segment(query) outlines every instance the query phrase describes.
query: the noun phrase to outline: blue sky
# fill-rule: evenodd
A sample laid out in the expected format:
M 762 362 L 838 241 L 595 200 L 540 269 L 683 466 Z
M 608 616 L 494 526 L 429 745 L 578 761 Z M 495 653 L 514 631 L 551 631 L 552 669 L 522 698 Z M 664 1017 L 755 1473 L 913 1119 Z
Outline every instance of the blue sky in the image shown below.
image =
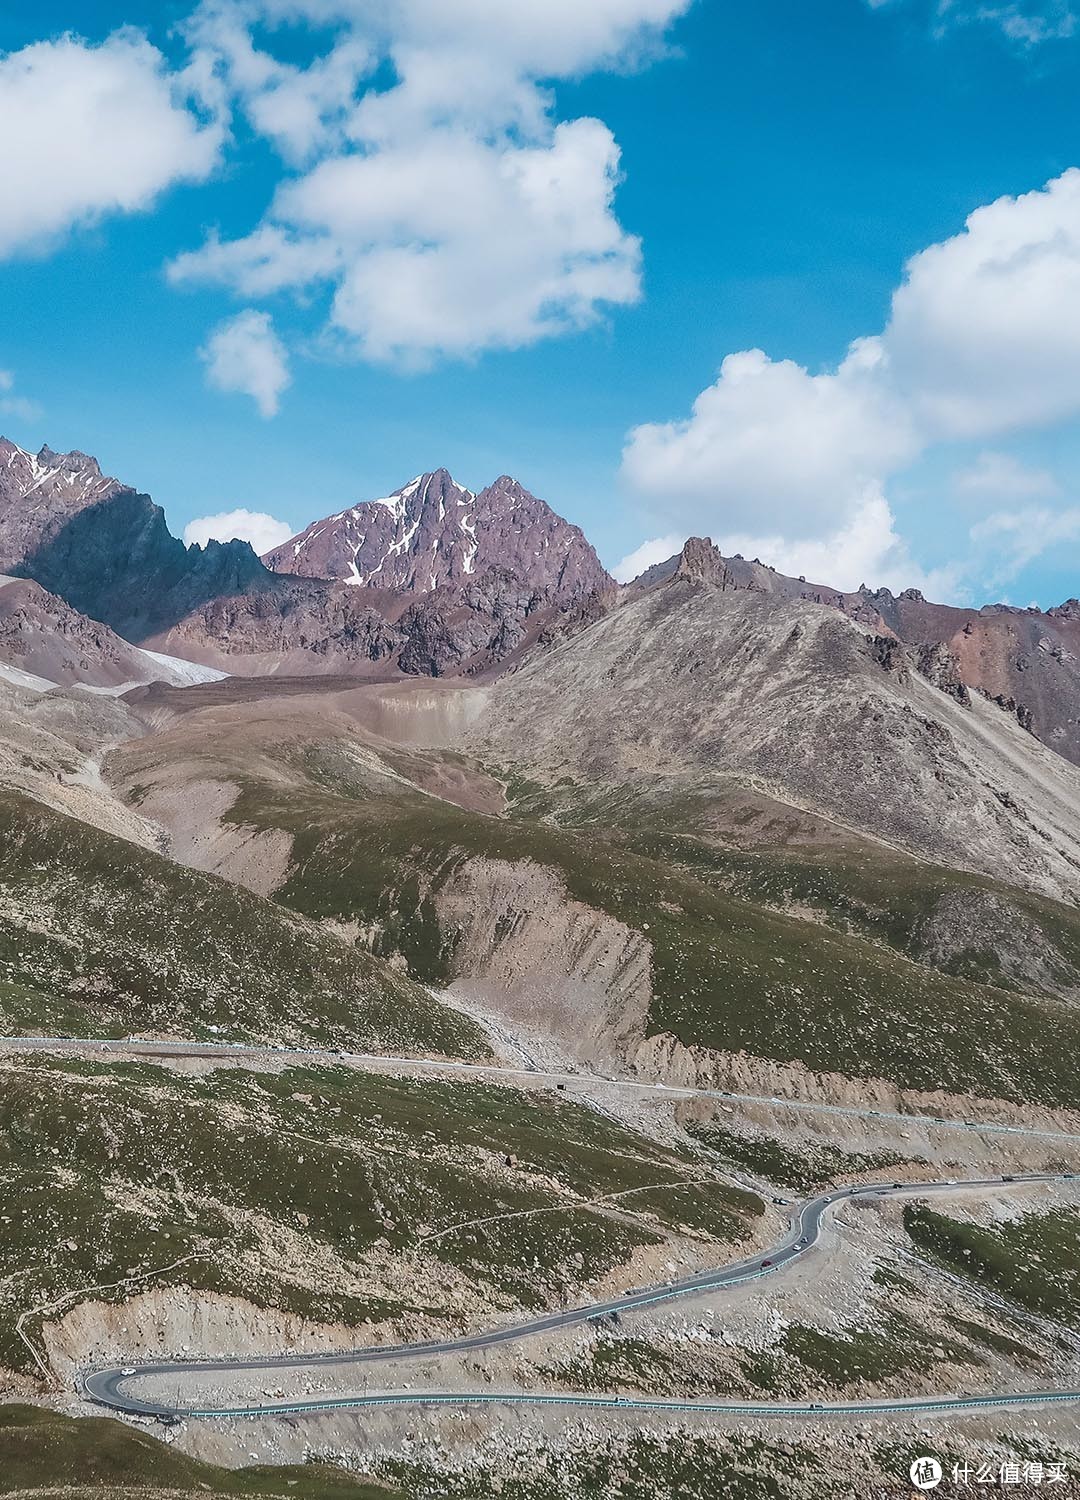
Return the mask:
M 822 581 L 920 586 L 940 598 L 1053 603 L 1080 590 L 1080 186 L 1076 107 L 1080 35 L 1064 0 L 882 0 L 695 0 L 520 0 L 510 9 L 491 0 L 292 0 L 235 0 L 155 5 L 13 0 L 0 19 L 0 136 L 11 150 L 0 236 L 0 430 L 26 446 L 81 447 L 165 505 L 172 528 L 243 509 L 297 529 L 441 463 L 474 488 L 508 471 L 586 529 L 611 567 L 635 551 L 644 563 L 696 531 Z M 268 521 L 230 525 L 271 540 Z

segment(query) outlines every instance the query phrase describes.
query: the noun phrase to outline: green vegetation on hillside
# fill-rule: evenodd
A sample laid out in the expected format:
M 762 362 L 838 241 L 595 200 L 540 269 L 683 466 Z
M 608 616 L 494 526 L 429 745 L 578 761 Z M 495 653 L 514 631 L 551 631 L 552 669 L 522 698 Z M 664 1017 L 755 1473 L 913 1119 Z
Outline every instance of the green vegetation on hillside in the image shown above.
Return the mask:
M 958 1220 L 917 1203 L 904 1208 L 904 1226 L 918 1250 L 939 1265 L 1005 1298 L 1029 1312 L 1056 1319 L 1072 1327 L 1080 1327 L 1080 1209 L 1064 1208 L 1047 1213 L 1030 1212 L 1012 1221 L 988 1227 Z
M 885 851 L 853 839 L 840 848 L 764 847 L 751 850 L 723 848 L 702 838 L 651 826 L 646 821 L 638 845 L 653 855 L 745 900 L 779 910 L 800 909 L 839 931 L 862 936 L 951 976 L 1018 992 L 1073 995 L 1080 991 L 1080 911 L 1020 889 L 973 874 L 941 868 L 894 850 Z
M 803 1325 L 793 1325 L 786 1330 L 782 1342 L 783 1352 L 795 1358 L 817 1380 L 836 1390 L 852 1385 L 884 1384 L 899 1375 L 925 1375 L 943 1360 L 961 1364 L 981 1363 L 968 1347 L 936 1333 L 930 1334 L 900 1312 L 889 1312 L 875 1318 L 876 1328 L 872 1331 L 855 1331 L 845 1336 Z
M 288 1498 L 292 1500 L 391 1500 L 396 1493 L 381 1484 L 365 1483 L 341 1471 L 319 1463 L 288 1467 L 252 1466 L 233 1470 L 199 1462 L 154 1437 L 106 1417 L 71 1418 L 49 1410 L 21 1405 L 0 1406 L 0 1494 L 62 1490 L 70 1500 L 113 1500 L 145 1490 L 158 1496 L 165 1490 L 177 1500 L 207 1495 Z
M 741 1134 L 715 1121 L 690 1121 L 684 1126 L 688 1134 L 728 1162 L 754 1174 L 772 1184 L 809 1194 L 841 1181 L 851 1180 L 862 1173 L 886 1169 L 905 1164 L 906 1158 L 890 1151 L 867 1154 L 848 1152 L 829 1144 L 807 1140 L 796 1150 L 773 1138 Z
M 440 927 L 437 893 L 471 857 L 541 865 L 558 873 L 571 897 L 647 935 L 652 951 L 651 1033 L 669 1032 L 686 1044 L 753 1055 L 854 1077 L 884 1077 L 904 1087 L 1067 1105 L 1080 1104 L 1080 1077 L 1071 1061 L 1080 1048 L 1080 1011 L 1060 999 L 1016 993 L 940 972 L 858 932 L 842 931 L 759 904 L 676 862 L 648 832 L 625 832 L 612 825 L 568 828 L 523 819 L 482 816 L 395 784 L 378 797 L 344 777 L 333 790 L 324 765 L 321 785 L 290 786 L 287 795 L 268 783 L 246 782 L 228 820 L 244 827 L 285 830 L 293 837 L 293 860 L 277 899 L 314 918 L 354 918 L 374 927 L 376 953 L 404 952 L 416 978 L 443 984 L 454 974 L 459 932 Z
M 14 1327 L 19 1315 L 44 1306 L 52 1317 L 88 1297 L 120 1300 L 150 1286 L 181 1286 L 233 1296 L 320 1322 L 394 1324 L 405 1337 L 421 1319 L 445 1319 L 459 1327 L 480 1308 L 538 1308 L 623 1265 L 637 1246 L 656 1244 L 687 1218 L 678 1193 L 636 1193 L 605 1209 L 590 1203 L 603 1195 L 703 1176 L 700 1161 L 657 1145 L 554 1093 L 526 1096 L 493 1086 L 392 1079 L 335 1068 L 290 1068 L 274 1075 L 222 1069 L 192 1077 L 145 1064 L 114 1065 L 33 1058 L 0 1065 L 0 1195 L 9 1206 L 0 1225 L 0 1365 L 32 1370 L 32 1355 Z M 693 1194 L 714 1199 L 713 1236 L 718 1246 L 744 1239 L 762 1203 L 719 1180 Z M 23 1329 L 33 1341 L 40 1319 L 35 1314 Z
M 466 1018 L 439 1005 L 422 986 L 244 889 L 192 870 L 11 793 L 0 791 L 0 1022 L 6 1030 L 124 1036 L 131 1032 L 207 1038 L 216 1027 L 230 1038 L 469 1056 L 486 1055 L 489 1050 L 479 1028 Z
M 474 1463 L 462 1471 L 438 1470 L 411 1460 L 394 1460 L 383 1465 L 380 1472 L 398 1483 L 409 1500 L 423 1500 L 433 1492 L 450 1500 L 595 1500 L 711 1500 L 730 1495 L 742 1500 L 787 1500 L 802 1480 L 823 1500 L 836 1500 L 850 1493 L 850 1475 L 837 1477 L 835 1485 L 822 1461 L 810 1446 L 799 1443 L 768 1444 L 764 1441 L 727 1434 L 693 1435 L 681 1433 L 662 1437 L 637 1434 L 579 1447 L 551 1446 L 515 1474 Z

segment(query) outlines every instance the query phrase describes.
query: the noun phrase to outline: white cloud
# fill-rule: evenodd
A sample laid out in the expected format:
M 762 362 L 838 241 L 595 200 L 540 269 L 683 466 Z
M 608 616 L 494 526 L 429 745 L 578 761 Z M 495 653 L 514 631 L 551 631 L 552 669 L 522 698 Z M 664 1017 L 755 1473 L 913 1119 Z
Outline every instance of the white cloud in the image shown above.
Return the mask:
M 184 540 L 187 545 L 198 544 L 204 546 L 211 539 L 226 542 L 232 539 L 246 540 L 260 556 L 286 541 L 296 533 L 289 524 L 268 514 L 239 508 L 231 511 L 192 520 L 184 529 Z
M 490 347 L 521 347 L 545 336 L 581 328 L 596 320 L 600 303 L 632 303 L 639 295 L 639 242 L 622 231 L 610 210 L 618 169 L 618 150 L 608 129 L 598 121 L 583 119 L 559 126 L 545 146 L 490 145 L 449 132 L 435 132 L 416 142 L 371 155 L 333 158 L 279 195 L 278 210 L 320 242 L 340 246 L 345 267 L 333 302 L 332 321 L 372 360 L 421 364 L 438 355 L 469 355 Z
M 10 415 L 27 422 L 36 420 L 42 413 L 39 405 L 16 390 L 14 375 L 11 371 L 0 369 L 0 415 Z
M 250 296 L 265 296 L 287 289 L 303 290 L 315 282 L 335 276 L 342 264 L 342 253 L 333 241 L 312 235 L 301 236 L 272 225 L 263 225 L 241 240 L 223 242 L 216 233 L 211 233 L 200 250 L 179 255 L 167 267 L 168 278 L 175 284 L 200 281 L 219 283 Z
M 619 148 L 600 121 L 581 119 L 558 126 L 544 145 L 487 142 L 447 128 L 372 153 L 329 156 L 304 177 L 283 185 L 275 200 L 273 219 L 239 242 L 209 241 L 202 250 L 178 258 L 169 269 L 173 281 L 220 281 L 245 297 L 291 288 L 298 291 L 324 278 L 336 284 L 329 324 L 367 359 L 416 367 L 440 356 L 469 356 L 485 349 L 521 347 L 547 336 L 580 329 L 595 321 L 604 305 L 633 303 L 640 295 L 640 243 L 621 229 L 610 207 L 618 178 Z
M 290 385 L 287 351 L 274 330 L 270 314 L 253 309 L 246 309 L 218 326 L 212 333 L 199 355 L 207 365 L 207 382 L 221 391 L 247 394 L 253 398 L 262 416 L 267 419 L 278 412 L 282 392 Z
M 773 361 L 757 349 L 726 357 L 717 381 L 698 396 L 687 419 L 639 425 L 626 436 L 623 477 L 657 514 L 716 537 L 757 536 L 766 562 L 807 560 L 806 545 L 825 547 L 826 583 L 863 558 L 870 582 L 890 579 L 904 560 L 896 549 L 892 513 L 883 495 L 886 482 L 934 444 L 956 439 L 993 438 L 1023 428 L 1043 426 L 1080 414 L 1080 171 L 1072 169 L 1034 193 L 1003 198 L 972 213 L 960 233 L 911 259 L 882 334 L 857 340 L 836 370 L 815 374 L 790 361 Z M 989 498 L 1051 497 L 1053 476 L 1024 468 L 1004 455 L 987 453 L 958 486 L 971 495 L 980 483 Z M 872 527 L 878 526 L 877 551 L 866 552 Z
M 985 0 L 937 0 L 934 12 L 939 35 L 954 26 L 975 23 L 989 24 L 999 29 L 1006 38 L 1024 47 L 1032 47 L 1050 41 L 1070 38 L 1077 33 L 1077 19 L 1070 0 L 1011 0 L 1007 3 L 989 3 Z M 895 0 L 867 0 L 872 8 L 882 8 Z
M 979 437 L 1065 418 L 1080 410 L 1080 170 L 1072 168 L 1037 191 L 1017 197 L 1004 197 L 971 213 L 961 233 L 918 254 L 909 262 L 904 282 L 894 295 L 890 323 L 884 335 L 895 384 L 903 391 L 931 436 Z
M 402 75 L 417 54 L 469 53 L 479 66 L 528 79 L 570 77 L 599 66 L 615 65 L 658 43 L 670 21 L 688 8 L 689 0 L 553 0 L 517 0 L 510 6 L 503 0 L 285 0 L 255 0 L 244 9 L 272 20 L 302 16 L 316 24 L 345 23 L 393 57 Z M 444 83 L 446 97 L 460 91 L 461 78 Z
M 600 66 L 621 66 L 646 54 L 690 0 L 530 0 L 398 0 L 392 7 L 383 0 L 207 0 L 188 27 L 200 72 L 243 107 L 250 121 L 294 160 L 313 157 L 309 172 L 283 181 L 264 220 L 247 236 L 227 243 L 212 235 L 202 248 L 177 257 L 168 269 L 172 281 L 221 283 L 245 298 L 288 290 L 303 298 L 320 282 L 334 291 L 327 332 L 341 347 L 369 360 L 418 367 L 443 357 L 468 357 L 488 349 L 518 347 L 593 324 L 608 307 L 630 304 L 640 297 L 640 244 L 620 226 L 612 206 L 621 162 L 618 146 L 602 121 L 584 118 L 557 123 L 547 83 Z M 301 73 L 251 44 L 252 24 L 284 17 L 340 27 L 333 50 Z
M 855 345 L 837 372 L 815 376 L 792 361 L 773 362 L 760 349 L 727 356 L 717 381 L 696 398 L 690 418 L 681 421 L 639 426 L 630 433 L 623 457 L 623 475 L 638 493 L 663 503 L 666 515 L 676 515 L 690 524 L 703 513 L 726 531 L 759 526 L 763 519 L 789 536 L 808 538 L 845 522 L 871 485 L 915 455 L 918 446 L 905 409 L 876 377 L 880 351 L 872 341 Z
M 92 224 L 109 213 L 143 210 L 171 183 L 206 179 L 218 162 L 225 130 L 219 121 L 201 121 L 189 106 L 190 78 L 169 72 L 165 58 L 141 34 L 125 28 L 94 47 L 72 36 L 35 44 L 0 58 L 0 167 L 4 182 L 4 202 L 0 220 L 0 257 L 44 247 L 74 226 Z
M 852 592 L 865 583 L 871 587 L 888 587 L 896 591 L 917 586 L 930 597 L 947 602 L 956 601 L 962 593 L 961 570 L 953 566 L 926 571 L 914 561 L 903 538 L 897 533 L 894 515 L 884 495 L 871 489 L 853 506 L 846 520 L 824 536 L 795 539 L 782 534 L 738 533 L 723 534 L 716 540 L 723 554 L 760 559 L 787 574 Z
M 1011 500 L 1052 497 L 1061 493 L 1061 486 L 1048 470 L 1029 467 L 1008 453 L 989 451 L 981 452 L 973 464 L 954 475 L 952 479 L 952 491 L 959 496 L 980 499 Z
M 1050 550 L 1065 543 L 1080 540 L 1080 508 L 1072 507 L 1056 511 L 1047 507 L 1027 506 L 1016 510 L 995 512 L 971 528 L 970 535 L 988 587 L 997 588 L 1011 581 L 1030 564 Z
M 1029 47 L 1049 41 L 1067 39 L 1077 34 L 1076 14 L 1066 0 L 1046 0 L 1033 4 L 980 5 L 967 8 L 958 7 L 954 0 L 950 8 L 961 10 L 963 18 L 996 24 L 1008 38 Z
M 620 583 L 628 583 L 652 566 L 667 560 L 681 551 L 686 538 L 679 534 L 671 534 L 646 541 L 635 550 L 620 560 L 612 570 L 612 576 Z
M 215 97 L 220 110 L 228 109 L 234 97 L 256 131 L 269 139 L 287 160 L 302 163 L 314 152 L 339 142 L 361 78 L 373 67 L 376 58 L 366 42 L 349 34 L 339 39 L 326 55 L 315 59 L 307 69 L 279 61 L 270 52 L 255 47 L 249 27 L 257 15 L 256 8 L 222 0 L 213 0 L 198 7 L 184 28 L 205 93 Z

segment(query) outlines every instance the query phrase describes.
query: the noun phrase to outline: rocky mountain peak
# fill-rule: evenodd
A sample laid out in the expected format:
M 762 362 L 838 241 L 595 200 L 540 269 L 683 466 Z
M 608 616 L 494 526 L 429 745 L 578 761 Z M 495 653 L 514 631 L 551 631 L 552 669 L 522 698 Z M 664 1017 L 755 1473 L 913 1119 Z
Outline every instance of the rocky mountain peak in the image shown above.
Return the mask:
M 5 438 L 0 438 L 0 572 L 13 572 L 54 540 L 75 516 L 111 496 L 130 491 L 117 480 L 103 473 L 96 459 L 78 451 L 58 453 L 45 444 L 34 454 Z
M 1080 620 L 1080 600 L 1071 597 L 1060 605 L 1051 607 L 1047 613 L 1050 618 L 1059 620 L 1072 621 Z
M 495 479 L 487 488 L 489 492 L 504 494 L 516 498 L 529 495 L 517 479 L 505 474 Z
M 725 582 L 727 573 L 726 563 L 718 547 L 713 544 L 711 538 L 690 537 L 684 545 L 676 566 L 674 576 L 722 586 Z
M 560 605 L 613 585 L 583 533 L 558 515 L 511 476 L 504 474 L 477 494 L 458 483 L 444 467 L 419 476 L 385 498 L 364 502 L 313 523 L 302 533 L 266 554 L 263 561 L 275 572 L 340 581 L 353 586 L 421 593 L 463 583 L 489 568 L 501 569 Z
M 104 475 L 96 458 L 76 450 L 60 454 L 45 444 L 35 454 L 0 436 L 0 507 L 34 495 L 34 506 L 41 506 L 46 500 L 59 501 L 74 509 L 125 487 L 112 477 Z

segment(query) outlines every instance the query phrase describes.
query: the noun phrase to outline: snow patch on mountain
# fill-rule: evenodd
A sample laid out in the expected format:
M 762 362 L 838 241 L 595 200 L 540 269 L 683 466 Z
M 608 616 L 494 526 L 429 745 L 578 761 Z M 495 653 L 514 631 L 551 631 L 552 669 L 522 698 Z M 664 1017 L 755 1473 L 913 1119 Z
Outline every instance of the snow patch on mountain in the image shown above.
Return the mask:
M 304 533 L 265 555 L 264 562 L 275 571 L 340 581 L 350 586 L 425 593 L 439 587 L 459 585 L 490 568 L 499 569 L 536 588 L 539 594 L 562 605 L 612 585 L 584 535 L 507 475 L 478 493 L 471 491 L 442 469 L 416 476 L 394 494 L 348 508 L 312 524 Z

